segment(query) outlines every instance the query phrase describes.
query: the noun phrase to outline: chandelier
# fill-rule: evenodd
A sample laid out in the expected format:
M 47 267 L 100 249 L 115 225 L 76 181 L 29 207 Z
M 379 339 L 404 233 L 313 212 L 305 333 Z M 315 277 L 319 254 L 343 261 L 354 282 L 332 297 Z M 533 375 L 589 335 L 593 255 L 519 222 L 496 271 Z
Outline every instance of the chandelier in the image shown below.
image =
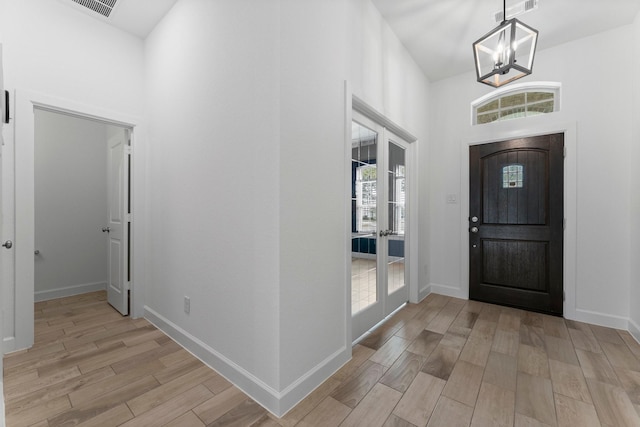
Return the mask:
M 538 31 L 514 18 L 506 20 L 506 0 L 503 0 L 503 19 L 502 23 L 475 42 L 473 46 L 477 81 L 495 87 L 499 87 L 530 74 L 532 70 L 538 35 Z

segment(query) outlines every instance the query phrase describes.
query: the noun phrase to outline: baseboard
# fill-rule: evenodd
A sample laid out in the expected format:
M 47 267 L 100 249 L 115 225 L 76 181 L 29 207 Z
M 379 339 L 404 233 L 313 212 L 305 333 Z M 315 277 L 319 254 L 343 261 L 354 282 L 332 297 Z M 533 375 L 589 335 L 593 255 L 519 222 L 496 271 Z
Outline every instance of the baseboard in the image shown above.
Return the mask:
M 145 306 L 144 317 L 204 363 L 216 371 L 273 414 L 278 417 L 282 416 L 345 364 L 352 357 L 346 346 L 340 349 L 320 363 L 282 391 L 278 391 L 189 333 L 162 316 L 149 307 Z
M 631 330 L 631 320 L 625 317 L 618 316 L 582 309 L 574 309 L 571 313 L 565 312 L 565 318 L 578 321 L 618 329 Z M 468 294 L 464 291 L 458 288 L 452 286 L 430 283 L 429 287 L 432 293 L 463 299 L 469 299 Z M 640 328 L 636 328 L 637 334 L 633 336 L 640 341 Z
M 39 302 L 44 301 L 88 293 L 103 290 L 105 290 L 107 285 L 106 282 L 98 282 L 94 283 L 83 284 L 43 291 L 38 291 L 34 292 L 34 298 L 35 302 Z
M 3 385 L 3 381 L 1 377 L 0 378 L 0 396 L 2 397 L 0 400 L 0 427 L 5 427 L 5 413 L 4 398 Z M 2 364 L 0 361 L 0 369 L 2 369 Z
M 280 409 L 279 413 L 273 413 L 281 418 L 284 415 L 323 383 L 343 366 L 351 359 L 351 351 L 344 346 L 324 360 L 293 383 L 280 392 L 280 401 L 279 405 Z
M 627 318 L 583 309 L 575 309 L 575 318 L 569 319 L 611 328 L 627 330 L 631 321 Z
M 463 299 L 468 299 L 468 295 L 467 292 L 459 288 L 452 286 L 432 283 L 429 285 L 432 293 Z
M 431 287 L 430 285 L 426 285 L 419 290 L 418 295 L 418 302 L 422 301 L 425 298 L 432 292 Z
M 640 342 L 640 327 L 634 320 L 630 319 L 629 318 L 628 325 L 628 330 L 630 333 L 639 344 Z
M 4 354 L 7 354 L 16 351 L 15 336 L 10 336 L 12 337 L 4 337 L 2 341 L 2 350 Z

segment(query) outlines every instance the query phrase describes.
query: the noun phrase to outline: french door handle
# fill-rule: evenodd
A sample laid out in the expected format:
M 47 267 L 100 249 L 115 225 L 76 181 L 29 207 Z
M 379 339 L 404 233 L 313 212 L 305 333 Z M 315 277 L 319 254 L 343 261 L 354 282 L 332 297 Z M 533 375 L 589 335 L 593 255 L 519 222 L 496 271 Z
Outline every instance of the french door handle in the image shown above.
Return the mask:
M 104 227 L 106 228 L 102 228 L 102 232 L 104 232 L 109 233 L 110 231 L 110 227 Z
M 379 233 L 381 237 L 392 235 L 396 234 L 392 231 L 394 230 L 381 230 Z

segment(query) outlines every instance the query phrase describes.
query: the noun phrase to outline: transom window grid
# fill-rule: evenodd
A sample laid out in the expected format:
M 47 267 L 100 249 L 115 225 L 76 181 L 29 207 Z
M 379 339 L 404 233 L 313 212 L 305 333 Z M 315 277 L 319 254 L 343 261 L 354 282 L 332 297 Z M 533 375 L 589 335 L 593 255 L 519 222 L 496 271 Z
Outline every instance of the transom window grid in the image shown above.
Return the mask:
M 475 124 L 483 124 L 498 121 L 551 113 L 555 111 L 555 92 L 536 91 L 534 92 L 522 92 L 506 95 L 496 99 L 490 100 L 476 108 L 475 120 Z

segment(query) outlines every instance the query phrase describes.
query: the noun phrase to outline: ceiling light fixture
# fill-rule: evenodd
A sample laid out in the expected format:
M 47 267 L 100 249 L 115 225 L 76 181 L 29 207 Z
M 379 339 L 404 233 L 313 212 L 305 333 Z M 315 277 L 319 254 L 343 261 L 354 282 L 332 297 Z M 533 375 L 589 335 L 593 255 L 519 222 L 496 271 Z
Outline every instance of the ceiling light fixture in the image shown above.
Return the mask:
M 531 74 L 537 41 L 538 31 L 526 25 L 515 18 L 506 21 L 506 0 L 503 0 L 503 14 L 505 20 L 499 25 L 473 44 L 474 56 L 476 67 L 477 81 L 495 87 L 499 87 L 525 76 Z

